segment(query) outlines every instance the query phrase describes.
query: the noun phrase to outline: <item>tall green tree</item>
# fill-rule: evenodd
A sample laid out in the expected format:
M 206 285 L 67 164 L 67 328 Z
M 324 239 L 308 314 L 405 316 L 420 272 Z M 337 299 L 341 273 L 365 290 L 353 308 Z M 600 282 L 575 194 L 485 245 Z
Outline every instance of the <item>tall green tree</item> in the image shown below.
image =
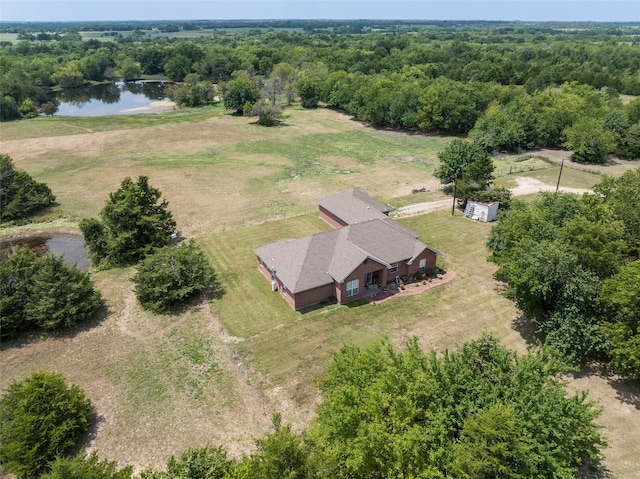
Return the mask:
M 14 474 L 21 478 L 35 476 L 48 471 L 51 462 L 59 456 L 69 453 L 80 437 L 89 428 L 92 405 L 82 389 L 76 385 L 68 386 L 63 375 L 40 370 L 19 381 L 14 380 L 0 399 L 0 467 L 7 473 Z
M 159 189 L 151 187 L 146 176 L 140 176 L 135 183 L 129 176 L 123 180 L 119 189 L 112 193 L 100 213 L 100 220 L 93 218 L 80 220 L 80 226 L 95 263 L 108 266 L 130 264 L 141 259 L 155 249 L 165 246 L 175 231 L 176 224 L 165 200 L 160 201 L 161 193 Z
M 582 118 L 573 125 L 565 129 L 565 134 L 567 139 L 563 146 L 573 151 L 571 157 L 572 161 L 581 163 L 602 164 L 606 162 L 609 154 L 615 149 L 615 133 L 605 129 L 602 121 L 590 118 Z
M 24 248 L 18 248 L 14 253 L 0 252 L 0 336 L 4 339 L 15 337 L 22 331 L 37 329 L 51 331 L 70 328 L 93 317 L 94 313 L 101 304 L 101 294 L 95 289 L 88 273 L 78 270 L 75 266 L 67 267 L 63 259 L 48 255 L 38 259 L 33 252 Z
M 479 146 L 472 142 L 460 139 L 453 139 L 442 151 L 438 153 L 439 165 L 434 172 L 434 176 L 443 184 L 453 183 L 456 179 L 461 179 L 471 164 L 478 160 L 483 161 L 488 157 L 487 153 Z
M 611 346 L 609 351 L 612 366 L 619 372 L 628 376 L 640 379 L 640 261 L 636 260 L 623 267 L 616 276 L 611 277 L 604 282 L 600 296 L 600 300 L 604 307 L 607 320 L 602 326 L 602 330 Z
M 233 73 L 233 79 L 229 81 L 224 92 L 224 106 L 228 109 L 235 110 L 237 114 L 242 114 L 246 104 L 253 105 L 260 99 L 260 94 L 259 90 L 246 71 L 238 71 Z

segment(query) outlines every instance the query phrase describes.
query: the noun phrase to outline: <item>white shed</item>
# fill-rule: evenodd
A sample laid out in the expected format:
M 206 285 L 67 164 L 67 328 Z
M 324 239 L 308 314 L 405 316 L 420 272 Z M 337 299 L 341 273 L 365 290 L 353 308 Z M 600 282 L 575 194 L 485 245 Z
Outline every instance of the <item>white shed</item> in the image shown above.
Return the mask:
M 476 220 L 486 222 L 495 221 L 497 217 L 499 202 L 478 202 L 469 200 L 466 206 L 464 216 Z

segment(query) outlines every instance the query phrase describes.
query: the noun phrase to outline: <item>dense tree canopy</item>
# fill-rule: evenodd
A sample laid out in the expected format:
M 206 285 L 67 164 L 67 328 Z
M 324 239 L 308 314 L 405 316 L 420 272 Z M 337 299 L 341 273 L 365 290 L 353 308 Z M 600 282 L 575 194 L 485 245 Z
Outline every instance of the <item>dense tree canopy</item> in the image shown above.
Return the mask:
M 561 367 L 544 350 L 520 358 L 500 344 L 495 337 L 485 334 L 478 339 L 465 344 L 457 351 L 446 353 L 441 357 L 423 354 L 415 340 L 408 343 L 404 352 L 396 352 L 387 342 L 365 348 L 345 347 L 335 356 L 322 383 L 323 400 L 310 433 L 310 440 L 316 442 L 326 476 L 360 478 L 375 477 L 573 477 L 585 460 L 596 462 L 602 441 L 593 421 L 598 413 L 583 395 L 568 396 L 561 382 L 553 377 Z
M 140 176 L 135 183 L 130 177 L 125 178 L 116 192 L 110 193 L 109 198 L 100 213 L 100 220 L 95 218 L 83 219 L 79 224 L 95 264 L 118 265 L 130 264 L 141 259 L 155 249 L 163 247 L 167 244 L 175 230 L 176 223 L 173 219 L 166 200 L 160 201 L 161 194 L 159 190 L 150 186 L 146 176 Z
M 190 298 L 204 289 L 213 286 L 215 282 L 215 272 L 202 251 L 192 242 L 180 246 L 160 248 L 145 258 L 139 265 L 136 273 L 132 280 L 135 285 L 136 296 L 144 308 L 157 313 L 166 312 L 181 306 Z
M 41 371 L 34 373 L 20 381 L 13 381 L 0 399 L 0 467 L 6 472 L 22 477 L 32 477 L 47 471 L 51 462 L 59 456 L 67 454 L 75 445 L 80 436 L 88 429 L 92 407 L 84 392 L 76 385 L 68 386 L 62 374 Z
M 623 373 L 632 376 L 640 375 L 637 358 L 638 321 L 625 305 L 633 305 L 621 290 L 629 291 L 632 296 L 639 289 L 634 273 L 638 255 L 638 215 L 636 206 L 640 189 L 640 170 L 630 170 L 618 178 L 606 178 L 593 188 L 597 193 L 580 197 L 568 194 L 545 194 L 531 204 L 518 203 L 502 216 L 499 223 L 492 230 L 488 244 L 493 259 L 499 266 L 498 274 L 509 283 L 507 294 L 546 337 L 546 341 L 575 360 L 591 357 L 611 357 L 613 366 Z
M 31 250 L 19 248 L 12 254 L 6 251 L 0 252 L 0 338 L 5 339 L 15 337 L 24 331 L 38 329 L 49 331 L 69 328 L 92 317 L 101 303 L 100 293 L 95 289 L 88 273 L 78 270 L 75 266 L 67 267 L 63 259 L 48 255 L 39 259 Z
M 53 204 L 55 200 L 50 188 L 44 183 L 35 181 L 27 172 L 16 168 L 11 158 L 4 154 L 0 156 L 0 222 L 8 221 L 25 218 Z

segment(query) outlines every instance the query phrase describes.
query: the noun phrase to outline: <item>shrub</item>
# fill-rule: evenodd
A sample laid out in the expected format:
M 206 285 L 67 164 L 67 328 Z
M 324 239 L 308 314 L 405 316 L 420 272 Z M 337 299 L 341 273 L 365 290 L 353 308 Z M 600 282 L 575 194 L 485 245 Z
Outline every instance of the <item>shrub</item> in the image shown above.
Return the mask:
M 101 303 L 100 293 L 95 290 L 88 273 L 79 270 L 74 266 L 70 267 L 66 266 L 63 259 L 48 255 L 39 259 L 30 249 L 18 248 L 12 256 L 7 252 L 0 252 L 0 337 L 5 338 L 15 337 L 20 331 L 37 328 L 51 331 L 74 326 L 78 323 L 90 319 Z
M 58 373 L 41 371 L 33 373 L 21 381 L 13 381 L 0 400 L 0 462 L 4 471 L 22 477 L 34 476 L 47 471 L 50 462 L 58 456 L 68 453 L 89 426 L 92 406 L 82 389 L 76 385 L 68 386 L 63 376 Z
M 0 155 L 0 221 L 9 221 L 25 218 L 54 203 L 55 197 L 48 186 L 44 183 L 35 181 L 29 174 L 22 170 L 15 168 L 11 158 L 7 155 Z
M 88 456 L 82 454 L 73 458 L 59 457 L 51 464 L 51 471 L 40 478 L 43 479 L 130 479 L 132 475 L 132 467 L 128 466 L 122 469 L 118 470 L 116 461 L 99 460 L 95 451 Z
M 166 312 L 183 305 L 185 301 L 206 287 L 212 285 L 215 281 L 215 273 L 204 254 L 193 242 L 177 247 L 165 247 L 144 259 L 139 266 L 137 272 L 132 280 L 135 284 L 136 296 L 144 308 L 156 313 Z

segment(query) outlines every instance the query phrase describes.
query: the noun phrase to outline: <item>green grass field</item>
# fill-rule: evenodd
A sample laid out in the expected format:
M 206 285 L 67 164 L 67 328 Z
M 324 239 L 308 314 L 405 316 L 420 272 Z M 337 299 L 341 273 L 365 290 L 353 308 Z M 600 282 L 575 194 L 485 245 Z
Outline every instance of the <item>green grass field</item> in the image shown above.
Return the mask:
M 450 139 L 371 129 L 336 111 L 291 109 L 284 127 L 262 129 L 247 118 L 231 116 L 218 107 L 125 117 L 73 118 L 43 118 L 3 124 L 0 134 L 0 151 L 11 155 L 16 165 L 50 186 L 60 203 L 33 224 L 0 228 L 0 237 L 42 229 L 73 230 L 79 218 L 96 215 L 110 192 L 115 190 L 124 176 L 147 175 L 168 201 L 180 231 L 203 247 L 214 266 L 224 294 L 207 305 L 200 297 L 182 314 L 154 316 L 142 310 L 135 300 L 130 269 L 91 272 L 106 302 L 100 317 L 78 330 L 59 335 L 42 335 L 0 345 L 0 387 L 38 367 L 58 370 L 87 391 L 100 418 L 99 431 L 92 445 L 103 457 L 140 468 L 163 465 L 169 456 L 195 444 L 224 444 L 235 457 L 254 448 L 254 438 L 269 430 L 271 413 L 278 412 L 299 431 L 310 423 L 320 397 L 316 384 L 333 352 L 345 344 L 363 345 L 385 336 L 398 346 L 414 335 L 425 350 L 448 350 L 486 330 L 496 333 L 511 347 L 523 353 L 531 342 L 531 330 L 519 320 L 517 308 L 501 294 L 504 286 L 494 278 L 495 266 L 488 262 L 485 244 L 491 226 L 442 211 L 400 220 L 422 235 L 421 240 L 442 253 L 439 266 L 458 275 L 450 282 L 414 297 L 396 298 L 380 304 L 331 305 L 301 313 L 292 310 L 257 269 L 254 247 L 288 237 L 297 238 L 329 229 L 317 216 L 317 200 L 353 186 L 395 206 L 447 198 L 432 175 L 439 152 Z M 623 401 L 609 379 L 593 375 L 572 382 L 590 390 L 605 406 L 602 421 L 611 445 L 606 452 L 607 465 L 623 478 L 640 468 L 640 439 L 629 442 L 640 429 L 640 414 Z M 518 175 L 530 176 L 554 186 L 560 169 L 537 157 L 522 161 L 514 157 L 500 160 L 500 169 L 520 166 L 526 171 L 498 177 L 497 184 L 512 187 Z M 565 166 L 561 185 L 590 189 L 602 176 Z M 632 166 L 625 163 L 604 168 L 617 174 Z M 427 185 L 427 192 L 412 194 L 411 189 Z M 626 394 L 640 395 L 632 386 Z

